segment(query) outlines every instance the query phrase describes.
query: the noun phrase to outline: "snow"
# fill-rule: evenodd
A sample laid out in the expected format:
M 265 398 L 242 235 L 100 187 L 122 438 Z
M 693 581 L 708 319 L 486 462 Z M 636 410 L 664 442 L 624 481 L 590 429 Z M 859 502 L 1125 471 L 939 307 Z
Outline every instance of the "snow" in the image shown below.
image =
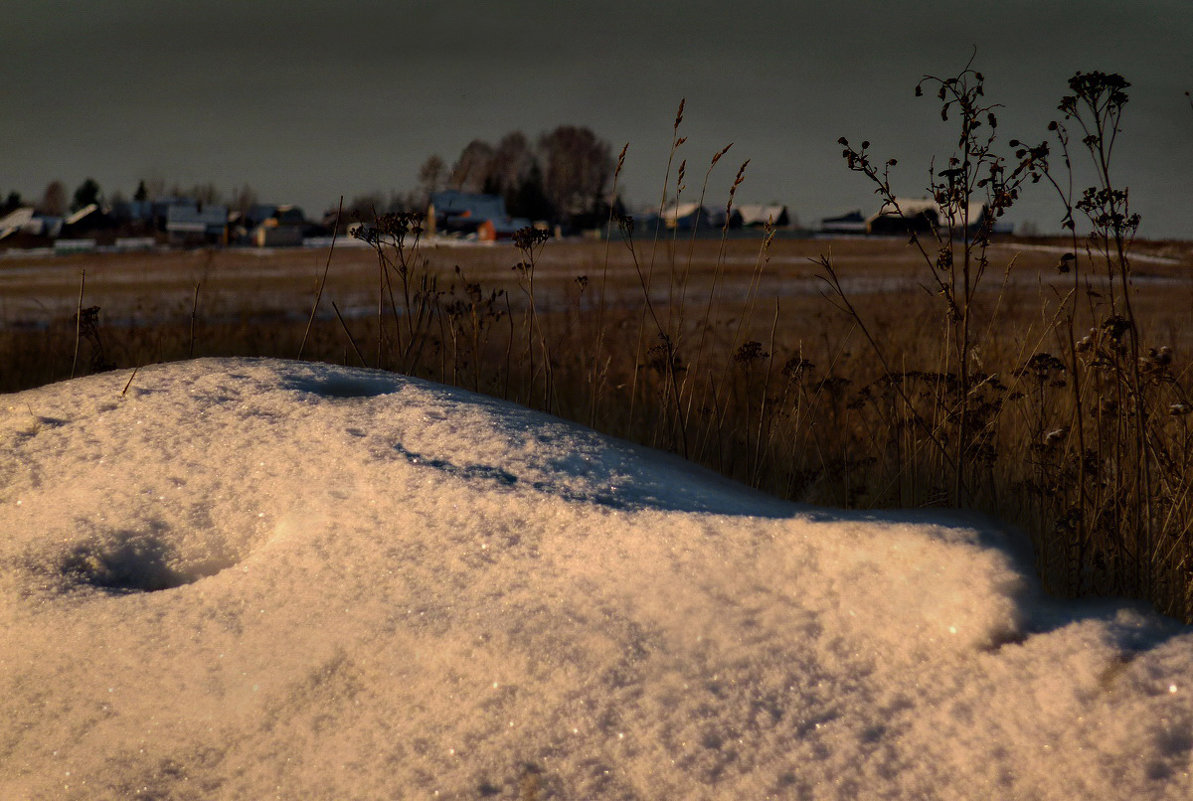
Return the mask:
M 1023 242 L 1003 243 L 994 243 L 991 247 L 998 250 L 1020 252 L 1030 252 L 1053 253 L 1059 256 L 1068 253 L 1074 252 L 1074 248 L 1069 245 L 1034 244 Z M 1184 260 L 1176 256 L 1131 252 L 1129 258 L 1132 263 L 1149 263 L 1174 266 L 1181 265 Z
M 1051 602 L 1041 596 L 1015 538 L 986 521 L 908 513 L 856 514 L 778 503 L 677 460 L 502 402 L 386 373 L 270 360 L 197 360 L 91 377 L 0 397 L 0 799 L 782 798 L 827 799 L 1188 799 L 1193 725 L 1193 632 L 1130 604 Z

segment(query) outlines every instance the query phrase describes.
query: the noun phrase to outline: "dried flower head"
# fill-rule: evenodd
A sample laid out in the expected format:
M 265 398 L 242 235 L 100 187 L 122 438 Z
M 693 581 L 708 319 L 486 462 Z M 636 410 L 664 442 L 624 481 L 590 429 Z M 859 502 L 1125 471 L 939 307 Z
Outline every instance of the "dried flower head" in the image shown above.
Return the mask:
M 516 231 L 513 236 L 514 246 L 520 250 L 527 251 L 546 242 L 550 236 L 548 231 L 530 226 L 526 226 Z

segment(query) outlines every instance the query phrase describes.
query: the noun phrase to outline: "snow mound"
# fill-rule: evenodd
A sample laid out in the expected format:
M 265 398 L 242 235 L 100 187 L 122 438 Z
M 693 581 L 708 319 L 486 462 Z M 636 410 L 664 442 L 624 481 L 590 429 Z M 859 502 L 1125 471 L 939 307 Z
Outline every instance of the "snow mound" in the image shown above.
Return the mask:
M 100 375 L 0 398 L 0 797 L 21 799 L 466 798 L 1187 798 L 1193 738 L 1193 636 L 1133 607 L 1045 604 L 996 531 L 951 520 L 845 514 L 780 503 L 682 462 L 510 404 L 387 373 L 270 360 L 202 360 L 142 369 L 123 393 L 129 375 Z

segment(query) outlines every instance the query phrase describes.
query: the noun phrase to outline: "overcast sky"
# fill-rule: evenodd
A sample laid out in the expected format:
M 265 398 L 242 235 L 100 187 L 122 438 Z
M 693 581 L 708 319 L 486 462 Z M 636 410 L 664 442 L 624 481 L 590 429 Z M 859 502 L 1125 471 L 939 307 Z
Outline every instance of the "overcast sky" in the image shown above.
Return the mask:
M 932 97 L 914 98 L 913 87 L 924 73 L 950 75 L 963 67 L 974 49 L 1006 138 L 1040 140 L 1071 75 L 1078 70 L 1118 71 L 1133 83 L 1118 154 L 1118 174 L 1144 218 L 1143 235 L 1193 237 L 1193 112 L 1184 93 L 1193 87 L 1193 4 L 1189 0 L 940 2 L 621 2 L 382 2 L 106 0 L 100 3 L 6 0 L 0 20 L 0 190 L 38 199 L 49 180 L 60 179 L 71 191 L 90 175 L 108 192 L 132 193 L 141 178 L 185 185 L 212 182 L 226 194 L 247 183 L 265 200 L 300 203 L 313 216 L 346 196 L 414 188 L 419 165 L 433 153 L 451 163 L 468 141 L 522 130 L 532 137 L 559 124 L 587 125 L 618 148 L 631 143 L 622 184 L 632 204 L 658 204 L 676 107 L 686 96 L 688 191 L 693 193 L 712 154 L 730 141 L 736 144 L 715 172 L 711 192 L 719 205 L 740 162 L 751 159 L 738 202 L 786 202 L 803 222 L 876 204 L 866 180 L 844 169 L 837 138 L 871 139 L 876 156 L 899 158 L 894 184 L 904 195 L 923 195 L 930 155 L 948 156 L 949 135 Z M 1060 213 L 1041 188 L 1013 218 L 1057 231 Z

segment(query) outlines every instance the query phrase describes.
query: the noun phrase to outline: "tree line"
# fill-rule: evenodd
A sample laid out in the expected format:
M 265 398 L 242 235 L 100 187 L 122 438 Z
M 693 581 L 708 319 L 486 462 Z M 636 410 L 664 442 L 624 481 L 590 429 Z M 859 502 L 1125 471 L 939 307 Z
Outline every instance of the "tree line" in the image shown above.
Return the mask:
M 409 193 L 392 193 L 387 197 L 377 193 L 356 196 L 345 207 L 346 217 L 367 220 L 382 212 L 424 210 L 434 193 L 445 190 L 501 196 L 511 217 L 547 221 L 571 228 L 593 227 L 607 220 L 611 202 L 620 207 L 620 200 L 608 196 L 615 166 L 611 144 L 585 126 L 560 125 L 533 140 L 520 130 L 507 133 L 494 144 L 479 138 L 469 142 L 450 166 L 440 154 L 433 154 L 423 162 L 417 174 L 417 186 Z
M 107 206 L 125 203 L 130 199 L 118 190 L 109 196 L 104 193 L 99 183 L 93 178 L 87 177 L 72 193 L 68 193 L 66 185 L 60 180 L 50 181 L 37 201 L 26 200 L 18 191 L 10 191 L 0 203 L 0 217 L 23 206 L 31 206 L 40 214 L 55 217 L 61 217 L 80 210 L 91 204 Z M 144 201 L 169 197 L 190 199 L 203 205 L 225 204 L 225 195 L 212 183 L 196 184 L 188 189 L 176 183 L 168 186 L 163 180 L 141 180 L 131 200 Z M 246 185 L 233 190 L 227 201 L 230 208 L 241 211 L 246 211 L 257 202 L 257 193 L 250 187 Z
M 510 217 L 543 220 L 573 228 L 593 227 L 607 220 L 611 203 L 620 206 L 620 200 L 608 196 L 615 165 L 611 144 L 585 126 L 561 125 L 532 139 L 520 130 L 507 133 L 495 144 L 477 138 L 469 142 L 450 166 L 439 154 L 429 156 L 418 170 L 416 187 L 408 192 L 392 192 L 387 196 L 374 192 L 355 196 L 345 207 L 346 218 L 367 219 L 384 212 L 424 210 L 433 193 L 447 189 L 502 196 Z M 92 204 L 113 204 L 127 199 L 118 192 L 106 198 L 97 182 L 89 176 L 71 195 L 61 181 L 50 182 L 39 201 L 27 204 L 17 192 L 11 192 L 0 206 L 0 215 L 23 205 L 32 205 L 42 214 L 59 217 Z M 204 204 L 225 203 L 224 195 L 211 183 L 185 188 L 160 181 L 141 181 L 132 200 L 166 197 L 186 197 Z M 226 204 L 243 212 L 257 202 L 257 194 L 246 185 L 233 191 Z

